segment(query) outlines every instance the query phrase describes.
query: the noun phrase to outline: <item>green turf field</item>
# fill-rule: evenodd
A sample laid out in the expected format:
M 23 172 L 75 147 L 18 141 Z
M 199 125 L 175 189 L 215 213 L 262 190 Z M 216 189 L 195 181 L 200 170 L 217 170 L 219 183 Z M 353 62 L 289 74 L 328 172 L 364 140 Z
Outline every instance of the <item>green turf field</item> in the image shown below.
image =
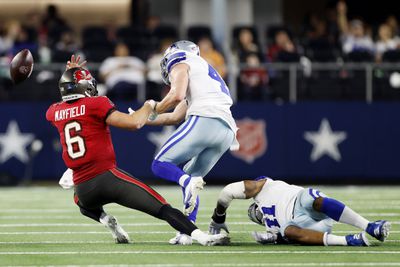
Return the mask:
M 166 242 L 176 233 L 166 223 L 137 212 L 113 205 L 107 206 L 106 210 L 116 216 L 129 234 L 134 243 L 121 245 L 114 244 L 110 234 L 103 226 L 81 216 L 72 199 L 72 191 L 66 191 L 56 187 L 0 188 L 0 266 L 92 265 L 149 266 L 171 267 L 176 266 L 389 266 L 400 266 L 400 187 L 390 187 L 319 187 L 326 193 L 343 201 L 370 220 L 385 219 L 392 221 L 392 230 L 389 239 L 383 244 L 371 239 L 373 246 L 365 248 L 343 247 L 313 247 L 285 245 L 259 245 L 251 239 L 250 232 L 254 230 L 263 231 L 262 227 L 254 224 L 247 219 L 247 208 L 250 202 L 237 200 L 232 203 L 228 215 L 227 223 L 230 228 L 232 244 L 228 246 L 214 247 L 203 247 L 197 244 L 190 246 L 172 246 Z M 206 230 L 217 198 L 220 187 L 206 187 L 201 196 L 201 208 L 199 214 L 198 224 L 201 229 Z M 179 187 L 156 187 L 173 206 L 180 207 L 181 194 Z M 349 226 L 335 224 L 334 233 L 342 235 L 360 231 Z

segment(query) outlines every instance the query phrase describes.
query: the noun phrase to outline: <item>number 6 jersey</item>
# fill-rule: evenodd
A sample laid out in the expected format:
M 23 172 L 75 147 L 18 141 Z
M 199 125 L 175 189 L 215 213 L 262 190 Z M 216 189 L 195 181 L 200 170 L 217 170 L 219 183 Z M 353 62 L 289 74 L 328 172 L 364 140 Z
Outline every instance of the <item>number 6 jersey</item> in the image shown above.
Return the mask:
M 110 134 L 109 128 L 105 121 L 109 114 L 115 111 L 114 104 L 106 97 L 101 96 L 97 97 L 85 97 L 72 102 L 61 102 L 51 105 L 48 109 L 46 115 L 46 119 L 52 123 L 57 129 L 59 133 L 63 151 L 62 157 L 67 167 L 73 170 L 74 177 L 73 178 L 75 185 L 88 180 L 116 166 L 115 155 Z
M 167 56 L 167 62 L 166 67 L 169 74 L 174 65 L 184 63 L 189 66 L 189 81 L 187 93 L 188 108 L 186 116 L 194 115 L 199 116 L 213 118 L 219 118 L 227 123 L 235 134 L 237 130 L 237 126 L 230 110 L 233 102 L 228 88 L 224 81 L 215 69 L 202 58 L 192 53 L 188 53 L 182 50 L 175 50 L 174 52 Z M 231 149 L 235 149 L 239 145 L 235 142 L 231 148 Z

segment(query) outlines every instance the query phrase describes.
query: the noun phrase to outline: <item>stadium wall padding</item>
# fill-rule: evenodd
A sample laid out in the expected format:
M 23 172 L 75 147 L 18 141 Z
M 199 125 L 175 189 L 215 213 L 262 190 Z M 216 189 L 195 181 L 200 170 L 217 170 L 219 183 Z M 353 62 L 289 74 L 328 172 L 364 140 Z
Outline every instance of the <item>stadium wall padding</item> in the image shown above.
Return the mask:
M 294 104 L 249 103 L 237 103 L 232 109 L 234 115 L 240 128 L 238 136 L 241 147 L 239 151 L 226 153 L 209 174 L 206 180 L 215 182 L 257 177 L 262 175 L 310 183 L 337 182 L 345 183 L 382 182 L 400 182 L 400 104 L 387 102 L 370 104 L 358 102 L 309 102 Z M 19 179 L 32 175 L 33 179 L 57 180 L 66 168 L 61 158 L 58 133 L 45 119 L 45 113 L 50 103 L 7 103 L 0 104 L 0 174 L 8 174 Z M 113 128 L 112 135 L 117 158 L 118 166 L 141 179 L 155 181 L 150 169 L 152 159 L 160 145 L 167 139 L 173 130 L 172 126 L 166 127 L 153 127 L 147 126 L 136 132 L 131 132 Z M 30 162 L 29 156 L 34 138 L 42 141 L 43 147 Z M 128 107 L 128 102 L 116 102 L 118 109 L 125 112 Z M 138 108 L 137 103 L 131 107 Z

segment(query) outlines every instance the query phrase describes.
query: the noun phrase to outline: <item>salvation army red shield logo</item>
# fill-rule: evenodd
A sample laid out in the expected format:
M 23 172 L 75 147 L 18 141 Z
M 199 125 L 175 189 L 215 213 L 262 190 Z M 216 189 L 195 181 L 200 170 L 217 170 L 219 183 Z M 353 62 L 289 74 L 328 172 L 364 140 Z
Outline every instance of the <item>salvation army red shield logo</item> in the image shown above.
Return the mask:
M 247 118 L 241 120 L 237 120 L 236 123 L 239 129 L 237 133 L 237 138 L 240 145 L 239 150 L 230 152 L 235 156 L 245 161 L 250 164 L 254 162 L 255 159 L 264 155 L 267 149 L 266 124 L 264 120 L 254 120 Z

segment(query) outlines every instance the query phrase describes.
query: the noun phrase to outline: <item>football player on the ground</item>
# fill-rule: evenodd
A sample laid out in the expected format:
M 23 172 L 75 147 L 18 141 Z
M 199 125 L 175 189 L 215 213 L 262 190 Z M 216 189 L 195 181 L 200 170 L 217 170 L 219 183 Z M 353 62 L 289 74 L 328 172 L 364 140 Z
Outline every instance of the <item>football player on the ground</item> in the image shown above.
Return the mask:
M 212 245 L 227 242 L 227 235 L 220 235 L 215 238 L 200 231 L 183 213 L 169 205 L 165 199 L 150 187 L 132 176 L 117 168 L 113 146 L 109 129 L 109 125 L 130 130 L 137 130 L 144 126 L 155 106 L 154 100 L 146 101 L 142 107 L 131 115 L 117 111 L 113 103 L 106 97 L 97 95 L 96 82 L 87 69 L 82 68 L 79 59 L 71 58 L 71 62 L 67 63 L 67 69 L 63 74 L 60 80 L 59 85 L 62 101 L 51 105 L 47 111 L 46 118 L 58 129 L 63 150 L 62 155 L 64 161 L 68 168 L 72 169 L 75 188 L 74 201 L 79 206 L 82 214 L 105 225 L 112 233 L 117 243 L 126 243 L 130 241 L 127 234 L 118 224 L 116 218 L 104 212 L 103 205 L 110 203 L 114 203 L 144 212 L 157 218 L 164 220 L 177 230 L 189 235 L 203 245 Z
M 204 183 L 203 178 L 212 168 L 228 149 L 237 149 L 239 145 L 236 139 L 237 128 L 230 110 L 232 101 L 229 90 L 221 76 L 199 55 L 199 46 L 189 41 L 178 41 L 170 46 L 165 52 L 161 64 L 163 81 L 172 88 L 161 102 L 157 103 L 153 119 L 159 114 L 175 108 L 173 112 L 159 115 L 156 119 L 148 123 L 152 125 L 162 125 L 177 124 L 187 119 L 172 135 L 157 154 L 152 164 L 152 170 L 154 174 L 164 179 L 175 182 L 182 187 L 183 194 L 184 212 L 191 221 L 195 221 L 199 204 L 198 194 L 203 188 Z M 189 236 L 179 233 L 170 240 L 170 244 L 192 244 Z M 179 166 L 185 164 L 183 168 Z
M 251 204 L 248 210 L 248 215 L 252 221 L 266 227 L 267 232 L 254 232 L 253 236 L 257 242 L 264 244 L 276 242 L 280 240 L 307 245 L 321 245 L 330 246 L 334 245 L 351 246 L 368 246 L 369 243 L 364 232 L 343 236 L 331 235 L 332 226 L 334 221 L 354 226 L 366 232 L 378 240 L 383 242 L 389 234 L 390 228 L 390 223 L 383 220 L 370 222 L 347 206 L 339 201 L 329 197 L 317 190 L 310 188 L 305 188 L 262 176 L 254 180 L 246 180 L 229 184 L 220 193 L 216 208 L 215 208 L 209 228 L 209 232 L 213 234 L 219 234 L 223 228 L 228 233 L 225 222 L 227 209 L 233 199 L 246 199 L 253 198 L 255 203 Z

